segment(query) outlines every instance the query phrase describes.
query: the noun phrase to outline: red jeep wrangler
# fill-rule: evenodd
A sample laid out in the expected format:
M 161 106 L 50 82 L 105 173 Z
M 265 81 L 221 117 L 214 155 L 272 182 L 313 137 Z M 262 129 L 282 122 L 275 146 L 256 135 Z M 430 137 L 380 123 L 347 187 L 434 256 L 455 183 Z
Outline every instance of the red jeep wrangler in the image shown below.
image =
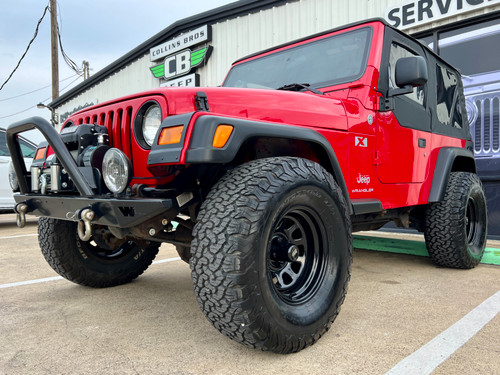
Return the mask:
M 70 116 L 59 135 L 47 121 L 36 117 L 12 124 L 6 133 L 13 162 L 12 184 L 15 190 L 19 225 L 23 225 L 26 213 L 39 216 L 39 241 L 43 255 L 58 274 L 80 285 L 107 287 L 127 283 L 142 273 L 152 262 L 162 242 L 174 244 L 182 259 L 190 263 L 196 296 L 203 312 L 217 329 L 234 340 L 256 348 L 282 353 L 296 352 L 314 343 L 327 331 L 337 315 L 346 293 L 352 258 L 352 232 L 379 228 L 390 221 L 423 231 L 431 258 L 439 265 L 470 269 L 479 263 L 486 245 L 486 203 L 481 183 L 477 176 L 460 74 L 431 51 L 381 20 L 372 20 L 332 30 L 246 57 L 233 64 L 221 88 L 161 88 L 96 105 Z M 16 134 L 37 127 L 48 141 L 40 146 L 29 172 L 24 165 Z

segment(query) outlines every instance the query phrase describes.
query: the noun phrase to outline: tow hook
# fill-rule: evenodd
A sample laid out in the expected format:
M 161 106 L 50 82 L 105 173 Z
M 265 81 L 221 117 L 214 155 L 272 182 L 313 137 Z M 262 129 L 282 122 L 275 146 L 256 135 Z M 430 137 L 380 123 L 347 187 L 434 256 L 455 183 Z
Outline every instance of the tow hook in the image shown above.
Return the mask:
M 18 227 L 23 229 L 26 223 L 26 212 L 27 214 L 29 208 L 27 204 L 25 203 L 21 203 L 17 205 L 16 204 L 15 210 L 17 215 L 16 222 Z
M 81 211 L 81 219 L 78 223 L 78 232 L 79 238 L 83 241 L 87 241 L 91 238 L 92 234 L 91 221 L 95 218 L 95 214 L 92 210 L 87 208 Z

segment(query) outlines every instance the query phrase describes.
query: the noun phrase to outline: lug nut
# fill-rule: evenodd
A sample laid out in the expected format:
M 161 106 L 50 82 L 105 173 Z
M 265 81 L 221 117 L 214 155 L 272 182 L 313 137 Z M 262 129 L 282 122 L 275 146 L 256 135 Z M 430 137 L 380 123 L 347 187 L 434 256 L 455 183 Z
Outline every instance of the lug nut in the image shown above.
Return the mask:
M 299 250 L 297 246 L 295 245 L 293 245 L 289 247 L 288 251 L 288 255 L 289 261 L 291 261 L 293 262 L 297 260 L 299 256 Z

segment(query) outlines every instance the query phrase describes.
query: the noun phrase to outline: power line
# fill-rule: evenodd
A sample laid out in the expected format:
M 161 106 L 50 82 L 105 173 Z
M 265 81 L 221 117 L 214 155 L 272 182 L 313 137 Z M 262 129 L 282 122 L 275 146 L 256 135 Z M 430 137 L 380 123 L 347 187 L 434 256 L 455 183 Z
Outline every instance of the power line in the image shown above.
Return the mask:
M 59 13 L 59 17 L 61 21 L 56 20 L 56 27 L 57 35 L 61 52 L 62 55 L 64 60 L 69 67 L 71 69 L 77 74 L 81 76 L 82 74 L 83 76 L 83 69 L 79 68 L 77 64 L 67 55 L 64 49 L 62 44 L 62 40 L 59 23 L 62 23 L 62 18 L 60 15 L 60 11 Z M 52 8 L 51 11 L 52 13 Z
M 33 37 L 28 44 L 23 54 L 19 60 L 16 66 L 5 81 L 0 88 L 1 91 L 12 77 L 19 67 L 37 36 L 39 31 L 40 24 L 41 24 L 48 10 L 50 11 L 50 7 L 48 4 L 45 8 L 41 18 L 38 20 Z M 77 64 L 67 55 L 64 49 L 62 44 L 62 40 L 58 21 L 56 26 L 58 39 L 62 55 L 66 63 L 74 72 L 80 76 L 84 74 L 83 68 L 79 68 Z M 0 102 L 11 99 L 11 98 L 0 100 Z M 37 89 L 29 93 L 35 92 L 42 89 Z M 23 94 L 16 97 L 18 97 L 26 94 Z
M 15 116 L 28 111 L 32 109 L 36 108 L 36 105 L 32 105 L 34 106 L 30 106 L 30 107 L 15 113 L 10 115 L 5 116 L 1 116 L 0 119 L 3 119 Z
M 66 54 L 62 45 L 61 36 L 59 29 L 59 25 L 57 25 L 57 31 L 61 53 L 65 62 L 75 73 L 79 75 L 83 75 L 83 70 L 79 68 L 75 62 Z
M 30 107 L 10 115 L 2 116 L 0 118 L 1 119 L 9 118 L 20 114 L 28 111 L 37 107 L 36 105 L 32 105 L 34 106 L 30 106 Z M 76 78 L 63 88 L 62 87 L 61 92 L 68 88 L 69 87 L 75 82 L 79 79 L 81 78 L 81 76 L 77 76 Z M 51 99 L 51 97 L 49 97 L 39 102 L 43 103 Z M 72 76 L 63 80 L 63 81 L 74 77 L 76 76 Z M 47 86 L 44 88 L 50 87 L 50 86 L 51 85 Z
M 31 94 L 42 90 L 47 88 L 51 87 L 51 84 L 50 84 L 48 85 L 47 85 L 38 89 L 36 89 L 32 91 L 21 94 L 11 97 L 3 99 L 0 99 L 0 102 L 2 102 L 14 99 Z M 71 76 L 66 78 L 60 81 L 60 82 L 64 82 L 76 76 L 74 75 Z M 80 78 L 80 76 L 77 77 Z
M 75 79 L 63 88 L 62 87 L 61 92 L 63 91 L 70 86 L 79 79 L 81 78 L 81 76 L 77 76 Z
M 33 43 L 37 36 L 38 35 L 39 27 L 49 8 L 49 6 L 46 6 L 43 13 L 42 17 L 39 20 L 36 27 L 34 34 L 27 47 L 25 51 L 18 62 L 16 66 L 7 79 L 2 85 L 0 88 L 1 91 L 7 83 L 8 82 L 19 67 L 22 61 L 30 48 L 32 43 Z

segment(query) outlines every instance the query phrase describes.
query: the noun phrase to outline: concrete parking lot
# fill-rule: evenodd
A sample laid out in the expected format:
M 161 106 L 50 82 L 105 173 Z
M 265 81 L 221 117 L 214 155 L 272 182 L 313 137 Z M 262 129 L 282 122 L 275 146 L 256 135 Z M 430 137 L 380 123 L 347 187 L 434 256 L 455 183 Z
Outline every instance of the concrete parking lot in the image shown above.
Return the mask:
M 406 374 L 411 373 L 460 374 L 500 374 L 500 266 L 482 264 L 468 271 L 438 268 L 425 257 L 355 249 L 351 280 L 346 300 L 337 319 L 327 334 L 313 346 L 297 354 L 279 355 L 249 349 L 226 338 L 213 328 L 200 311 L 192 290 L 189 266 L 178 259 L 173 246 L 163 245 L 155 263 L 138 279 L 127 285 L 105 289 L 93 289 L 79 286 L 60 278 L 45 262 L 38 247 L 36 220 L 30 221 L 25 229 L 16 228 L 14 215 L 0 215 L 0 374 L 330 374 Z

